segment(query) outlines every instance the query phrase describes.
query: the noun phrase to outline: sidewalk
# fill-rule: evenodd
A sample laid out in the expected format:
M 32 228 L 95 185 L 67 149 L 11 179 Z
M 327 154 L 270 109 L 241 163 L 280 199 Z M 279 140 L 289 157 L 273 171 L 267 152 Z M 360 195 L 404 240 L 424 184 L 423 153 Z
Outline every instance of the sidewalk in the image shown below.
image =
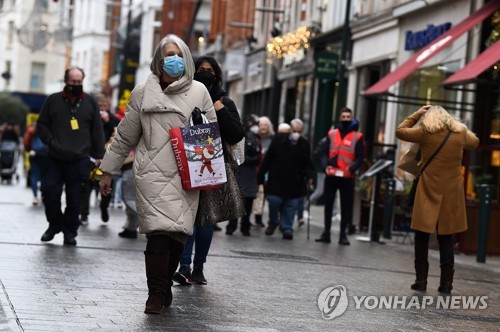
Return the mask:
M 500 274 L 500 256 L 486 256 L 486 264 L 477 263 L 475 255 L 467 255 L 463 253 L 455 254 L 455 263 L 470 266 L 475 268 L 488 270 Z M 396 247 L 396 249 L 403 252 L 407 252 L 411 255 L 413 255 L 413 233 L 409 233 L 406 239 L 403 234 L 392 232 L 392 239 L 386 239 L 381 236 L 380 239 L 387 245 Z M 311 205 L 310 209 L 311 213 L 311 217 L 310 224 L 318 228 L 323 228 L 323 206 Z M 332 223 L 332 230 L 338 234 L 339 224 L 338 219 Z M 429 255 L 439 260 L 439 252 L 436 250 L 430 250 Z M 366 234 L 357 234 L 350 238 L 352 242 L 358 236 L 369 236 Z M 319 234 L 315 234 L 316 238 Z
M 337 246 L 335 233 L 331 244 L 314 243 L 314 239 L 322 232 L 322 207 L 312 205 L 309 241 L 306 226 L 296 230 L 293 242 L 283 240 L 279 234 L 265 237 L 263 229 L 252 228 L 252 237 L 244 237 L 237 231 L 232 237 L 217 231 L 205 266 L 206 286 L 173 287 L 174 304 L 160 315 L 152 316 L 143 314 L 147 292 L 143 253 L 146 243 L 144 235 L 135 241 L 117 237 L 125 218 L 123 210 L 110 209 L 111 221 L 105 224 L 100 221 L 99 209 L 92 207 L 88 225 L 80 228 L 77 247 L 65 247 L 60 233 L 49 243 L 41 243 L 40 238 L 47 225 L 42 207 L 31 207 L 31 192 L 22 184 L 2 185 L 0 192 L 0 331 L 282 331 L 461 331 L 468 330 L 489 331 L 498 330 L 500 319 L 499 285 L 500 281 L 499 258 L 488 257 L 486 265 L 475 263 L 475 257 L 460 255 L 456 258 L 456 274 L 453 295 L 488 296 L 487 308 L 480 310 L 426 308 L 356 309 L 355 296 L 412 296 L 417 294 L 408 288 L 414 279 L 412 245 L 407 241 L 404 245 L 392 240 L 383 245 L 357 241 L 354 235 L 350 237 L 351 247 Z M 347 289 L 348 306 L 346 312 L 331 320 L 324 319 L 318 305 L 318 297 L 326 287 L 342 285 Z M 428 291 L 424 295 L 436 298 L 439 275 L 437 252 L 431 251 Z

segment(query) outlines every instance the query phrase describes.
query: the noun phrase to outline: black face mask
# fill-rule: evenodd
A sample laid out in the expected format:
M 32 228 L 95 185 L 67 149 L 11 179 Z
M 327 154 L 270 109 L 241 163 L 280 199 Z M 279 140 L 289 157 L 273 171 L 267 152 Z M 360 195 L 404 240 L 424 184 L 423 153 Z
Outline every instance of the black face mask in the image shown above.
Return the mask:
M 66 92 L 71 95 L 74 96 L 79 96 L 83 91 L 83 86 L 81 85 L 66 85 L 65 88 Z
M 341 121 L 339 122 L 340 126 L 339 127 L 344 130 L 348 129 L 352 123 L 352 121 Z
M 215 75 L 207 71 L 200 71 L 202 72 L 197 72 L 194 74 L 194 78 L 195 80 L 200 82 L 206 86 L 208 90 L 214 83 L 216 78 L 215 79 Z

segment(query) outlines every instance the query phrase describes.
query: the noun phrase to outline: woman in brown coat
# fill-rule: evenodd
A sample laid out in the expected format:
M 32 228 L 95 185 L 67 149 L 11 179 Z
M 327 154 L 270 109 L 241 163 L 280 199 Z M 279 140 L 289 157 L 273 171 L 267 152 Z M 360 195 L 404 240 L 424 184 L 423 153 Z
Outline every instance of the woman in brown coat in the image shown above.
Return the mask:
M 452 234 L 464 232 L 467 228 L 464 187 L 461 165 L 463 153 L 463 149 L 470 149 L 478 146 L 479 140 L 464 124 L 454 118 L 442 106 L 432 105 L 426 105 L 405 119 L 397 128 L 396 137 L 405 141 L 419 143 L 422 157 L 420 169 L 439 146 L 450 131 L 451 133 L 447 141 L 422 174 L 418 184 L 412 216 L 411 228 L 415 231 L 415 260 L 416 282 L 410 287 L 415 290 L 425 291 L 427 286 L 428 264 L 428 244 L 430 235 L 436 231 L 439 244 L 441 274 L 439 292 L 450 294 L 452 287 L 454 268 L 454 258 Z M 420 120 L 420 126 L 412 128 Z

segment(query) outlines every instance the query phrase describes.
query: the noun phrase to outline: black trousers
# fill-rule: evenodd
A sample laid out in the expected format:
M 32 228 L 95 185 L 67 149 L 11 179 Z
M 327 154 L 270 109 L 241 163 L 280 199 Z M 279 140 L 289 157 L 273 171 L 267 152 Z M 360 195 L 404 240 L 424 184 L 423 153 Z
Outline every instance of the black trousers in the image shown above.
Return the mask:
M 147 236 L 147 242 L 146 251 L 151 252 L 169 252 L 180 257 L 184 249 L 184 244 L 180 242 L 165 234 L 156 234 Z
M 76 237 L 79 224 L 79 209 L 82 196 L 87 187 L 89 170 L 88 165 L 88 158 L 83 159 L 71 162 L 65 162 L 57 160 L 49 156 L 46 161 L 46 166 L 45 173 L 41 182 L 42 197 L 45 208 L 45 213 L 51 229 L 56 232 L 62 231 L 66 237 Z M 66 195 L 66 206 L 64 212 L 60 209 L 62 208 L 61 200 L 63 187 Z
M 439 245 L 440 259 L 440 264 L 441 268 L 453 268 L 454 264 L 453 238 L 451 234 L 449 235 L 439 235 L 438 233 L 437 237 Z M 431 234 L 419 231 L 415 231 L 415 239 L 414 243 L 415 255 L 415 264 L 427 263 L 428 259 L 428 247 L 430 235 Z
M 93 183 L 94 182 L 89 181 L 89 182 L 84 193 L 83 194 L 82 199 L 80 203 L 80 215 L 87 216 L 89 215 L 89 211 L 90 199 L 91 195 L 94 190 L 100 195 L 101 198 L 100 203 L 100 208 L 103 209 L 108 209 L 111 200 L 113 195 L 109 195 L 105 196 L 99 194 L 99 189 L 100 188 Z M 113 186 L 113 182 L 112 180 L 111 186 Z
M 246 215 L 241 218 L 241 227 L 240 225 L 241 232 L 249 232 L 251 226 L 250 221 L 250 217 L 252 210 L 253 200 L 254 202 L 255 197 L 245 197 L 244 200 L 245 207 L 245 211 Z M 226 227 L 226 231 L 230 232 L 234 232 L 237 228 L 238 221 L 237 219 L 233 219 L 228 221 L 228 223 Z
M 332 214 L 336 191 L 340 192 L 341 213 L 340 236 L 345 238 L 347 226 L 352 224 L 352 220 L 354 200 L 354 196 L 355 180 L 351 178 L 347 178 L 332 176 L 326 176 L 324 184 L 324 197 L 325 201 L 324 216 L 324 230 L 323 235 L 330 236 Z

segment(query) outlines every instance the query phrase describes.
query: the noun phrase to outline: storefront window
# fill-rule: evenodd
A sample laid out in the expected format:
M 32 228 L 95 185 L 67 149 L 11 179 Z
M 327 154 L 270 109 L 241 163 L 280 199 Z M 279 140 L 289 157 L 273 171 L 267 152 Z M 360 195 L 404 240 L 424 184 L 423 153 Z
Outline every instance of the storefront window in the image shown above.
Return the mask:
M 422 68 L 414 72 L 401 82 L 400 89 L 398 108 L 398 115 L 397 124 L 401 123 L 406 117 L 418 109 L 421 105 L 428 104 L 439 104 L 459 118 L 464 119 L 466 116 L 457 104 L 458 95 L 456 91 L 444 89 L 441 84 L 445 80 L 459 69 L 460 65 L 459 61 L 455 61 L 447 63 L 429 67 Z
M 478 190 L 480 185 L 490 185 L 493 189 L 493 205 L 498 205 L 500 197 L 500 146 L 480 146 L 478 149 L 466 154 L 466 166 L 468 179 L 467 180 L 467 198 L 473 203 L 477 203 L 479 194 Z
M 308 75 L 299 78 L 297 84 L 296 107 L 295 113 L 297 117 L 301 119 L 304 123 L 304 134 L 308 136 L 310 129 L 310 124 L 312 113 L 312 107 L 313 103 L 312 98 L 313 91 L 312 87 L 314 78 L 313 75 Z

